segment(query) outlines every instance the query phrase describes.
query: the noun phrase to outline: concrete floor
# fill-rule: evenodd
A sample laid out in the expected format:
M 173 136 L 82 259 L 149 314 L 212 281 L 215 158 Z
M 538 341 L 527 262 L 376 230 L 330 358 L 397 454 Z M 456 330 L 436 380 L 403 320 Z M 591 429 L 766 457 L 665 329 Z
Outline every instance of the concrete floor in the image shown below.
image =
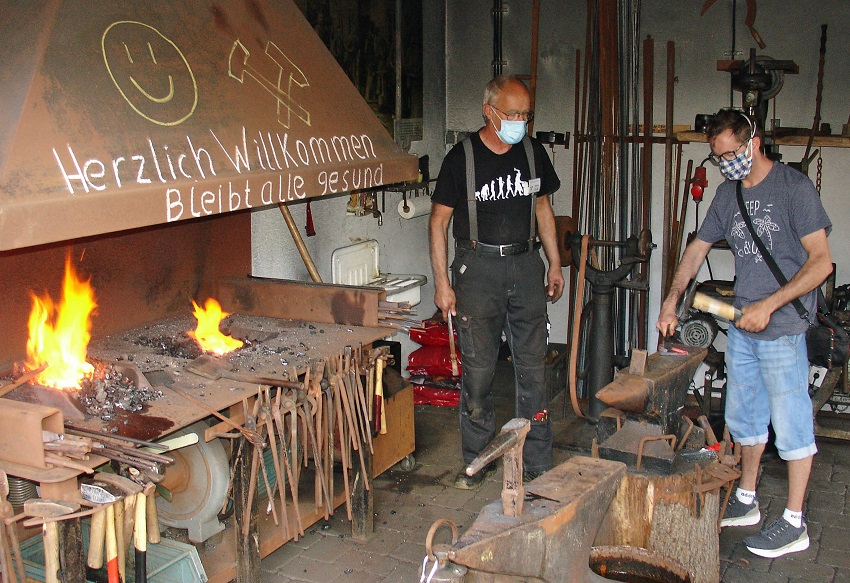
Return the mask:
M 261 561 L 264 583 L 308 582 L 321 583 L 396 583 L 417 581 L 425 553 L 424 543 L 428 530 L 437 519 L 448 518 L 456 523 L 461 533 L 470 525 L 484 505 L 500 498 L 501 472 L 489 477 L 478 491 L 458 491 L 450 485 L 461 466 L 456 409 L 416 405 L 416 467 L 408 473 L 394 468 L 374 480 L 375 533 L 365 542 L 355 542 L 342 507 L 330 521 L 314 524 L 299 541 L 288 543 Z M 821 439 L 809 486 L 806 509 L 811 545 L 808 550 L 774 560 L 764 559 L 751 554 L 742 544 L 744 538 L 758 530 L 758 526 L 726 529 L 720 534 L 721 576 L 725 583 L 754 582 L 776 583 L 809 582 L 837 583 L 850 581 L 850 504 L 847 493 L 850 482 L 850 443 Z M 764 461 L 759 492 L 763 513 L 770 521 L 783 510 L 786 484 L 784 463 L 777 458 Z M 555 429 L 555 463 L 559 463 L 578 453 L 558 440 L 559 430 L 575 419 L 571 416 L 562 417 L 560 404 L 553 404 Z M 512 398 L 506 393 L 496 396 L 499 426 L 510 418 Z M 442 530 L 436 542 L 447 542 L 448 530 Z

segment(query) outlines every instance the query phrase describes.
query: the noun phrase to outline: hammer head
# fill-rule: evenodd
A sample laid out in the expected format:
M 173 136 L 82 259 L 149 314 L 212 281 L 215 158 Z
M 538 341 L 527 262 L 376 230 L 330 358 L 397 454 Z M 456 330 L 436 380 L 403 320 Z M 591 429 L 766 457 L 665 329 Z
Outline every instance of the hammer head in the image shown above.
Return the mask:
M 113 485 L 102 481 L 95 480 L 81 483 L 80 488 L 80 492 L 83 499 L 98 504 L 103 504 L 112 503 L 122 498 L 123 494 L 121 489 Z
M 32 499 L 24 501 L 24 511 L 26 515 L 45 518 L 52 518 L 73 513 L 78 511 L 80 507 L 77 503 L 60 500 L 46 499 Z
M 94 479 L 97 481 L 106 483 L 117 488 L 126 495 L 134 495 L 142 491 L 143 487 L 139 484 L 128 478 L 115 474 L 99 472 L 94 475 Z
M 687 319 L 690 311 L 693 305 L 694 297 L 697 291 L 698 282 L 695 277 L 690 283 L 682 297 L 676 311 L 676 317 L 681 322 Z

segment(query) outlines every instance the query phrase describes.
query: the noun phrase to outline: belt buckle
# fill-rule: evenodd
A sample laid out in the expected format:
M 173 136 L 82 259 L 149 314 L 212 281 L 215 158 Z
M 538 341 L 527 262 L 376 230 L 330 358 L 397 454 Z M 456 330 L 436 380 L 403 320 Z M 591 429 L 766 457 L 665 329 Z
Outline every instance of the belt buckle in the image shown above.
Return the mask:
M 502 258 L 503 257 L 507 256 L 505 252 L 508 247 L 509 249 L 510 245 L 499 245 L 499 254 Z

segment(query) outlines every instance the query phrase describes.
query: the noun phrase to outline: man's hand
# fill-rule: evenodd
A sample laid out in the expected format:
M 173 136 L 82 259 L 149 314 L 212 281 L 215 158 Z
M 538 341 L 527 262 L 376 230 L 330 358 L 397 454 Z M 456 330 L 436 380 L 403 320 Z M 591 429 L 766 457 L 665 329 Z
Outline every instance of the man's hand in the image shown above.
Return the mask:
M 766 328 L 770 321 L 771 315 L 773 310 L 766 304 L 765 299 L 741 308 L 742 316 L 735 325 L 740 329 L 754 333 L 760 332 Z
M 675 306 L 671 308 L 668 302 L 665 302 L 660 312 L 656 325 L 656 327 L 662 336 L 667 337 L 673 335 L 679 323 L 676 314 Z
M 448 319 L 448 314 L 451 313 L 453 317 L 457 315 L 456 308 L 456 298 L 454 290 L 450 286 L 446 285 L 444 286 L 436 286 L 434 299 L 435 305 L 441 310 L 444 321 Z
M 554 303 L 560 298 L 564 290 L 565 282 L 560 264 L 556 265 L 550 265 L 547 274 L 547 297 L 550 302 Z

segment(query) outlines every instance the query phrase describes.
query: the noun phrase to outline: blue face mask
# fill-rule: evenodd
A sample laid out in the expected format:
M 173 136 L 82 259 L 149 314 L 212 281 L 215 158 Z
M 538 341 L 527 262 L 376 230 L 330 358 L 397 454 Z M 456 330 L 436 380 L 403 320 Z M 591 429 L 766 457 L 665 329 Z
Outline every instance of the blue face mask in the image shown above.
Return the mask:
M 500 117 L 501 125 L 501 129 L 496 129 L 495 124 L 491 121 L 498 137 L 504 144 L 513 145 L 518 143 L 526 136 L 527 121 L 520 121 L 502 120 Z

